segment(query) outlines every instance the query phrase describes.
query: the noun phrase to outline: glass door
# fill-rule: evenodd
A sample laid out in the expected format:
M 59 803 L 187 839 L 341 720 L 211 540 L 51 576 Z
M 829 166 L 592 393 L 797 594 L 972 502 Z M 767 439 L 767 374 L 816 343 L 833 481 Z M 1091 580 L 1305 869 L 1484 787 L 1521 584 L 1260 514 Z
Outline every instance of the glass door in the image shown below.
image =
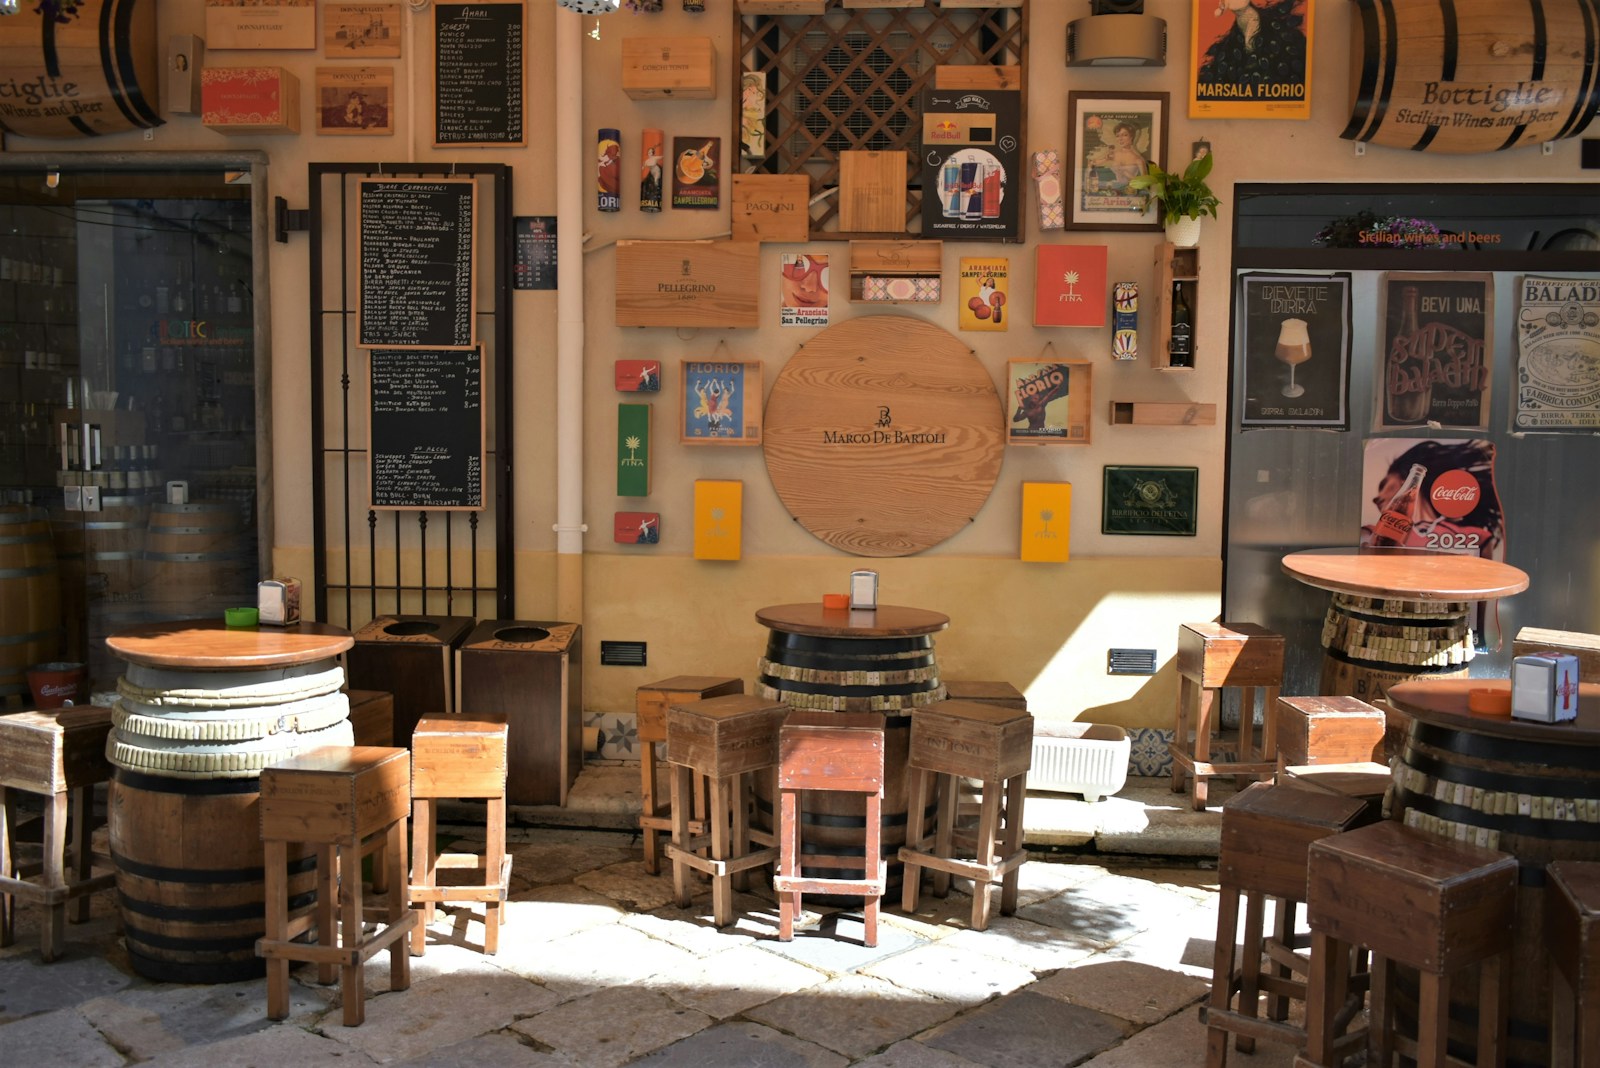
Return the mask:
M 221 617 L 224 607 L 254 603 L 261 518 L 257 510 L 258 408 L 252 185 L 230 183 L 238 170 L 143 169 L 0 170 L 0 532 L 0 698 L 13 705 L 39 698 L 40 664 L 60 665 L 50 675 L 71 678 L 72 665 L 82 665 L 78 701 L 113 688 L 121 665 L 105 650 L 104 637 L 130 625 L 158 620 Z

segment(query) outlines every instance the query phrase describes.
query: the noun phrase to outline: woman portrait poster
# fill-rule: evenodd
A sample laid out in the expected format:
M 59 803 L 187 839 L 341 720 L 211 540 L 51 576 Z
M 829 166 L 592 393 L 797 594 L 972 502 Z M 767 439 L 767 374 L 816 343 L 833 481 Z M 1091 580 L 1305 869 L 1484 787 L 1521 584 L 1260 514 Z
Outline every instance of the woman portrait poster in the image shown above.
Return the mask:
M 1194 118 L 1248 118 L 1309 119 L 1310 104 L 1313 4 L 1308 0 L 1193 0 L 1189 117 Z
M 1071 192 L 1065 224 L 1068 229 L 1161 230 L 1161 219 L 1147 193 L 1129 188 L 1129 181 L 1147 171 L 1151 163 L 1166 166 L 1168 93 L 1070 91 L 1068 99 L 1069 114 L 1067 164 Z

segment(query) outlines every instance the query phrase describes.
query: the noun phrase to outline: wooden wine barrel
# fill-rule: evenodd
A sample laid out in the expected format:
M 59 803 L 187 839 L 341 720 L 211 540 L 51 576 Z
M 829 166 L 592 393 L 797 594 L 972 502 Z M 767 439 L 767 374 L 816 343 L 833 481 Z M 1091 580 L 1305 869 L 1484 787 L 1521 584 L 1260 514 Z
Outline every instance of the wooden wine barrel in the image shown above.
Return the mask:
M 0 19 L 0 67 L 13 91 L 0 99 L 0 129 L 23 136 L 68 138 L 99 135 L 162 125 L 157 102 L 160 53 L 153 0 L 80 0 L 74 5 L 50 5 L 49 13 L 41 14 L 39 5 L 23 4 L 19 13 Z
M 353 739 L 341 669 L 333 659 L 311 659 L 295 665 L 236 671 L 177 670 L 132 663 L 120 679 L 107 755 L 115 768 L 109 822 L 110 847 L 117 867 L 120 906 L 131 963 L 138 974 L 161 981 L 227 982 L 264 975 L 264 962 L 255 955 L 255 940 L 265 933 L 265 876 L 259 812 L 260 768 L 320 745 L 350 745 Z M 315 900 L 314 860 L 302 853 L 292 853 L 290 867 L 291 909 L 308 908 Z
M 1420 677 L 1447 678 L 1466 677 L 1475 651 L 1473 633 L 1466 616 L 1470 606 L 1467 602 L 1420 602 L 1334 594 L 1324 621 L 1321 643 L 1325 651 L 1319 694 L 1357 697 L 1365 701 L 1380 700 L 1392 684 Z
M 1360 33 L 1351 35 L 1351 117 L 1340 137 L 1398 148 L 1445 153 L 1474 153 L 1501 150 L 1576 136 L 1586 130 L 1600 104 L 1600 35 L 1592 0 L 1457 0 L 1453 3 L 1412 3 L 1405 0 L 1356 0 Z
M 88 512 L 51 509 L 50 516 L 62 572 L 68 588 L 89 590 L 96 599 L 127 600 L 138 592 L 143 568 L 142 562 L 150 499 L 145 493 L 102 497 L 100 511 Z
M 256 564 L 239 507 L 231 503 L 198 501 L 183 504 L 159 503 L 151 507 L 144 548 L 144 591 L 146 603 L 159 613 L 174 617 L 215 615 L 227 606 L 254 602 Z
M 13 695 L 28 695 L 26 671 L 33 664 L 56 659 L 60 645 L 60 576 L 47 518 L 42 510 L 17 506 L 0 507 L 0 701 Z
M 1600 747 L 1570 744 L 1558 728 L 1548 728 L 1549 740 L 1505 737 L 1448 727 L 1419 718 L 1412 723 L 1409 739 L 1394 773 L 1390 816 L 1418 829 L 1508 852 L 1517 858 L 1520 868 L 1514 937 L 1516 963 L 1512 988 L 1507 1066 L 1530 1068 L 1551 1065 L 1549 1042 L 1550 985 L 1544 927 L 1544 869 L 1553 860 L 1600 860 Z M 1475 1047 L 1475 999 L 1451 1005 L 1451 1051 Z M 1415 977 L 1399 986 L 1415 1005 Z M 1476 983 L 1456 982 L 1452 990 L 1475 994 Z
M 880 853 L 888 862 L 888 885 L 901 886 L 904 871 L 898 855 L 907 838 L 907 774 L 912 710 L 946 698 L 946 690 L 939 678 L 932 637 L 925 635 L 867 638 L 814 636 L 773 630 L 758 668 L 757 691 L 765 699 L 782 701 L 794 708 L 839 712 L 874 711 L 885 713 L 885 784 L 880 823 Z M 802 853 L 848 856 L 864 856 L 865 800 L 862 795 L 807 792 L 800 795 Z M 758 777 L 756 792 L 757 817 L 770 829 L 773 825 L 772 799 L 776 795 L 771 777 Z M 801 872 L 807 878 L 858 878 L 860 872 L 804 865 Z M 932 821 L 937 799 L 932 799 L 925 817 Z

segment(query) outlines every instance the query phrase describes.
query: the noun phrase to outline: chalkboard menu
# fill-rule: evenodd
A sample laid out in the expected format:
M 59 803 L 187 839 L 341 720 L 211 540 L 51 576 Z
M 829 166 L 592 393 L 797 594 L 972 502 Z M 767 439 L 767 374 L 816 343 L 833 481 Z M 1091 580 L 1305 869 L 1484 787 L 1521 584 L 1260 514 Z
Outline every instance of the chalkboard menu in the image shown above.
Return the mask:
M 358 344 L 365 346 L 468 349 L 476 343 L 473 275 L 475 184 L 471 179 L 439 179 L 430 181 L 363 179 L 360 184 L 360 287 Z
M 483 466 L 485 434 L 481 350 L 375 350 L 371 352 L 369 447 L 373 509 L 441 509 L 474 510 L 483 508 Z
M 469 4 L 436 4 L 435 10 L 435 145 L 524 145 L 523 118 L 523 40 L 524 8 L 521 0 L 513 2 L 484 2 Z

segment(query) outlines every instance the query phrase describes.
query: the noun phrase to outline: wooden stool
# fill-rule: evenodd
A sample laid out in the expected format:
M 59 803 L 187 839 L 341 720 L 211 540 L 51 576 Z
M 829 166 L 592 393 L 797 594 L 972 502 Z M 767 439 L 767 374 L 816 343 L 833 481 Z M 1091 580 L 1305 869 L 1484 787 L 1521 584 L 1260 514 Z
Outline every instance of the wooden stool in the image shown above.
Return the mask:
M 387 947 L 390 955 L 390 989 L 405 990 L 410 984 L 409 958 L 404 940 L 419 919 L 405 901 L 405 824 L 409 805 L 410 752 L 399 748 L 330 746 L 308 751 L 262 770 L 260 778 L 261 833 L 265 855 L 266 934 L 256 944 L 257 955 L 267 958 L 268 1018 L 286 1019 L 289 1008 L 289 961 L 316 962 L 319 982 L 330 982 L 338 965 L 345 1026 L 358 1026 L 364 1019 L 365 993 L 361 975 L 363 962 Z M 360 862 L 363 839 L 383 834 L 386 844 L 374 862 L 388 864 L 386 926 L 363 938 L 363 891 Z M 288 902 L 287 846 L 292 842 L 314 847 L 317 857 L 317 900 L 313 911 L 291 917 Z M 317 934 L 314 945 L 295 940 L 313 928 Z
M 1546 867 L 1545 912 L 1545 937 L 1552 961 L 1552 1063 L 1555 1068 L 1600 1068 L 1600 861 L 1554 861 Z
M 779 731 L 778 802 L 780 859 L 774 886 L 780 901 L 780 941 L 792 941 L 794 920 L 800 913 L 805 892 L 864 896 L 864 945 L 876 947 L 879 905 L 887 882 L 887 863 L 881 855 L 881 821 L 885 774 L 884 715 L 876 713 L 841 713 L 797 711 L 790 713 Z M 861 879 L 806 878 L 801 872 L 799 790 L 859 793 L 866 795 L 863 856 L 809 855 L 807 862 L 822 868 L 861 868 Z
M 1273 712 L 1283 675 L 1284 637 L 1254 623 L 1203 623 L 1182 623 L 1179 632 L 1177 662 L 1180 684 L 1174 738 L 1171 747 L 1173 762 L 1171 787 L 1174 793 L 1184 791 L 1186 775 L 1192 776 L 1191 798 L 1194 810 L 1206 808 L 1207 780 L 1213 776 L 1269 776 L 1274 772 L 1275 732 Z M 1221 687 L 1237 687 L 1242 689 L 1238 760 L 1212 762 L 1210 749 L 1212 731 L 1220 729 L 1220 711 L 1213 720 L 1213 707 Z M 1254 723 L 1255 691 L 1263 689 L 1265 712 L 1261 745 L 1256 745 Z M 1193 729 L 1192 750 L 1189 736 Z
M 973 880 L 971 928 L 985 931 L 994 883 L 1002 884 L 1001 914 L 1015 913 L 1020 867 L 1028 855 L 1022 845 L 1024 800 L 1032 753 L 1033 716 L 1004 705 L 949 700 L 925 706 L 912 717 L 909 764 L 907 844 L 897 854 L 905 866 L 901 907 L 913 913 L 918 906 L 922 868 L 935 871 L 935 890 L 942 895 L 952 874 Z M 961 776 L 981 780 L 982 802 L 971 859 L 957 859 L 956 833 L 958 781 Z M 925 835 L 925 808 L 934 789 L 942 791 L 933 835 Z
M 427 926 L 433 921 L 435 905 L 444 902 L 482 902 L 485 907 L 484 952 L 497 954 L 499 931 L 504 921 L 503 903 L 507 900 L 512 859 L 506 852 L 506 787 L 508 772 L 508 726 L 504 715 L 480 714 L 420 718 L 412 736 L 412 877 L 408 892 L 409 903 L 420 908 L 421 916 L 411 935 L 411 953 L 420 956 L 425 952 Z M 437 799 L 485 799 L 485 848 L 482 856 L 466 853 L 440 854 L 437 841 Z M 438 868 L 473 871 L 475 883 L 439 885 Z
M 1334 1052 L 1341 1041 L 1341 999 L 1334 995 L 1348 983 L 1349 948 L 1362 945 L 1372 951 L 1367 1064 L 1389 1068 L 1396 1052 L 1412 1057 L 1421 1068 L 1446 1066 L 1451 976 L 1461 968 L 1477 964 L 1477 1066 L 1505 1064 L 1511 970 L 1511 951 L 1518 873 L 1516 858 L 1501 852 L 1450 840 L 1388 820 L 1316 841 L 1309 848 L 1307 902 L 1312 938 L 1311 970 L 1307 998 L 1307 1044 L 1296 1068 L 1330 1068 L 1343 1062 Z M 1397 963 L 1419 971 L 1418 1034 L 1415 1041 L 1395 1034 L 1394 970 Z
M 688 871 L 691 867 L 712 877 L 714 923 L 720 928 L 734 922 L 732 890 L 748 888 L 748 870 L 772 863 L 777 855 L 770 836 L 751 828 L 752 775 L 778 764 L 778 731 L 789 709 L 785 704 L 739 693 L 670 705 L 666 714 L 666 755 L 671 767 L 672 839 L 665 852 L 672 863 L 677 904 L 689 905 Z M 696 772 L 708 781 L 710 796 L 704 831 L 691 835 L 688 796 Z M 770 848 L 751 851 L 752 839 Z
M 1377 760 L 1383 754 L 1386 719 L 1382 711 L 1357 698 L 1345 696 L 1278 697 L 1272 712 L 1276 719 L 1275 740 L 1278 772 L 1282 773 L 1285 767 L 1326 764 L 1344 764 Z
M 1364 810 L 1360 802 L 1330 794 L 1256 782 L 1223 805 L 1218 877 L 1220 886 L 1211 996 L 1201 1015 L 1208 1026 L 1207 1067 L 1224 1068 L 1230 1032 L 1241 1052 L 1251 1052 L 1258 1038 L 1304 1047 L 1306 1031 L 1287 1022 L 1290 999 L 1305 1001 L 1307 984 L 1299 977 L 1309 973 L 1309 961 L 1296 950 L 1294 936 L 1298 906 L 1306 897 L 1307 852 L 1312 842 L 1351 828 Z M 1272 933 L 1263 935 L 1267 901 L 1276 902 Z M 1244 899 L 1246 916 L 1241 947 L 1236 945 L 1240 899 Z M 1264 993 L 1268 1000 L 1266 1017 L 1260 1016 L 1260 997 Z M 1263 956 L 1272 962 L 1264 975 Z
M 394 695 L 386 691 L 352 689 L 347 691 L 350 708 L 349 717 L 355 745 L 391 747 L 395 745 L 394 714 Z
M 63 953 L 68 902 L 76 901 L 70 919 L 79 924 L 90 918 L 88 894 L 113 887 L 117 876 L 111 869 L 93 875 L 92 865 L 95 858 L 110 864 L 109 856 L 90 852 L 93 786 L 111 779 L 111 768 L 104 755 L 107 736 L 111 728 L 111 710 L 100 706 L 23 712 L 0 716 L 0 948 L 14 943 L 15 899 L 45 905 L 45 921 L 41 926 L 41 953 L 43 961 L 52 962 Z M 39 864 L 19 864 L 14 849 L 14 807 L 9 790 L 43 796 L 43 852 Z
M 668 706 L 744 692 L 743 680 L 738 678 L 709 676 L 676 676 L 639 687 L 636 691 L 637 728 L 640 743 L 641 785 L 641 813 L 639 824 L 643 834 L 644 865 L 647 872 L 654 874 L 659 871 L 659 852 L 658 831 L 672 832 L 672 809 L 670 800 L 663 806 L 658 791 L 656 743 L 666 742 L 666 714 Z M 692 832 L 697 834 L 705 831 L 702 792 L 696 788 Z
M 1277 782 L 1293 787 L 1338 795 L 1360 801 L 1365 811 L 1354 826 L 1363 826 L 1383 818 L 1383 803 L 1392 778 L 1390 770 L 1386 765 L 1370 761 L 1341 764 L 1297 765 L 1281 769 Z
M 946 686 L 948 700 L 976 701 L 1000 705 L 1020 711 L 1027 712 L 1027 698 L 1012 683 L 1002 681 L 943 680 Z

